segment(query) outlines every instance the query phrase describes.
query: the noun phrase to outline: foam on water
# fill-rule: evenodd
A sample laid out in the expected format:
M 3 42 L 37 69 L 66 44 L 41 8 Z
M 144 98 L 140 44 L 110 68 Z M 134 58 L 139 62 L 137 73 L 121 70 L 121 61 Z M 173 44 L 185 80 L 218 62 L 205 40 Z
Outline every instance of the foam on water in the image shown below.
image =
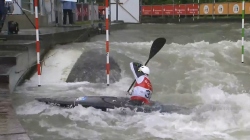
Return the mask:
M 117 109 L 105 112 L 91 108 L 85 108 L 78 106 L 72 109 L 64 109 L 43 104 L 32 101 L 28 102 L 17 107 L 17 113 L 23 117 L 26 127 L 35 133 L 34 137 L 39 138 L 36 135 L 46 135 L 48 137 L 56 135 L 58 139 L 62 138 L 69 139 L 93 139 L 97 140 L 106 139 L 114 140 L 137 139 L 171 139 L 185 140 L 189 139 L 196 140 L 215 140 L 219 139 L 234 140 L 248 140 L 250 137 L 249 133 L 250 123 L 250 111 L 249 80 L 241 78 L 249 71 L 250 67 L 245 64 L 241 64 L 240 56 L 241 42 L 222 41 L 218 43 L 211 44 L 203 41 L 202 42 L 190 43 L 183 45 L 174 43 L 166 45 L 149 64 L 152 72 L 151 76 L 155 89 L 153 99 L 168 103 L 174 103 L 187 106 L 191 103 L 195 103 L 192 113 L 188 115 L 184 115 L 175 113 L 169 114 L 163 114 L 156 112 L 148 114 L 140 113 L 134 113 L 130 111 L 122 111 Z M 40 95 L 53 92 L 59 89 L 62 89 L 55 95 L 62 95 L 73 96 L 75 92 L 84 95 L 88 93 L 92 95 L 102 95 L 125 96 L 125 92 L 131 83 L 132 79 L 128 75 L 128 61 L 121 64 L 125 68 L 120 81 L 107 87 L 101 84 L 82 83 L 70 84 L 65 83 L 54 85 L 53 84 L 42 87 L 43 93 L 36 92 L 39 88 L 30 88 L 35 85 L 27 84 L 19 88 L 34 95 Z M 123 43 L 111 42 L 112 47 L 111 51 L 119 52 L 137 61 L 144 62 L 152 42 Z M 90 43 L 84 43 L 85 46 L 91 45 L 102 46 L 103 42 L 94 42 Z M 181 96 L 177 93 L 185 93 L 189 95 L 191 99 L 185 100 L 185 95 Z M 33 127 L 46 129 L 46 132 L 32 130 Z M 242 73 L 234 73 L 236 69 Z M 249 48 L 246 48 L 246 52 L 249 52 Z M 180 98 L 174 98 L 175 94 Z M 30 122 L 29 118 L 35 118 Z M 36 82 L 31 79 L 30 83 Z M 248 41 L 245 45 L 250 45 Z M 61 79 L 56 77 L 55 79 Z
M 41 63 L 42 71 L 41 84 L 43 85 L 47 84 L 60 83 L 65 83 L 66 79 L 75 63 L 84 50 L 80 44 L 71 44 L 67 45 L 57 46 L 53 49 L 45 56 L 45 60 Z M 31 84 L 35 82 L 33 81 L 37 81 L 37 74 L 36 74 L 31 77 L 31 82 L 28 82 L 26 83 Z
M 30 105 L 26 105 L 26 109 L 19 107 L 18 110 L 24 114 L 32 112 L 31 105 L 35 115 L 36 114 L 40 113 L 39 118 L 47 118 L 46 120 L 40 119 L 39 124 L 42 127 L 47 128 L 47 131 L 56 133 L 62 136 L 74 139 L 81 138 L 91 138 L 99 139 L 110 136 L 107 132 L 114 131 L 120 133 L 136 129 L 136 133 L 132 134 L 137 138 L 143 138 L 142 134 L 148 135 L 147 137 L 167 138 L 180 139 L 180 140 L 189 139 L 199 140 L 200 139 L 209 140 L 215 138 L 219 138 L 231 140 L 236 140 L 238 136 L 230 133 L 243 129 L 248 130 L 250 126 L 249 119 L 250 112 L 249 105 L 250 96 L 246 94 L 231 95 L 222 91 L 219 87 L 212 87 L 205 87 L 199 92 L 196 93 L 201 99 L 201 105 L 196 108 L 191 115 L 169 114 L 161 114 L 156 112 L 151 114 L 145 114 L 139 113 L 127 115 L 121 115 L 118 110 L 111 112 L 104 112 L 90 108 L 77 107 L 72 109 L 61 109 L 57 107 L 39 106 L 40 108 L 32 103 Z M 59 115 L 71 122 L 63 127 L 57 127 L 57 123 L 51 122 L 48 118 L 55 117 Z M 127 139 L 131 136 L 125 136 L 120 139 Z M 244 139 L 250 138 L 248 136 Z

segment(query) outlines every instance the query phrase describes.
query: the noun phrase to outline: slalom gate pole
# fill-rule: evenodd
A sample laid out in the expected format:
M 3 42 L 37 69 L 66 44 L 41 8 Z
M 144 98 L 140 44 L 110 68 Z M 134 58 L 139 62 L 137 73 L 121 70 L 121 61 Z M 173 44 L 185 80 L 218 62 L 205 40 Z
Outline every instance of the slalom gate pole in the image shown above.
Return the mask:
M 40 48 L 39 33 L 39 27 L 38 12 L 38 0 L 34 0 L 35 12 L 35 24 L 36 28 L 35 26 L 36 30 L 36 44 L 37 60 L 37 67 L 38 81 L 38 85 L 40 88 L 41 84 L 40 80 L 41 76 L 41 72 L 40 59 Z
M 109 0 L 105 0 L 106 14 L 105 13 L 106 18 L 105 22 L 106 26 L 106 51 L 107 55 L 106 58 L 107 56 L 106 60 L 107 58 L 106 66 L 107 80 L 107 86 L 109 86 L 109 75 L 110 71 L 109 56 Z
M 242 63 L 244 63 L 244 35 L 245 37 L 244 30 L 244 23 L 245 9 L 245 0 L 243 0 L 242 3 Z
M 178 9 L 179 13 L 179 23 L 180 21 L 180 0 L 179 0 L 179 6 L 178 4 L 179 7 L 179 11 Z
M 200 11 L 200 7 L 199 0 L 198 1 L 198 15 L 197 19 L 199 19 Z
M 194 20 L 194 0 L 193 1 L 193 10 L 192 8 L 193 12 L 192 10 L 193 14 L 193 22 Z

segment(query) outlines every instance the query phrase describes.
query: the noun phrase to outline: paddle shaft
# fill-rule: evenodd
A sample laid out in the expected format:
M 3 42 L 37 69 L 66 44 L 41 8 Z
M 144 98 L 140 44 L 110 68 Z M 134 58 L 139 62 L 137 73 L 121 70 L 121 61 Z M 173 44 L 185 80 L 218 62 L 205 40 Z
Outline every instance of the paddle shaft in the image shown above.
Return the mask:
M 132 87 L 134 84 L 136 80 L 135 79 L 129 88 L 127 92 L 129 92 Z M 145 66 L 146 66 L 150 59 L 150 58 L 146 61 Z

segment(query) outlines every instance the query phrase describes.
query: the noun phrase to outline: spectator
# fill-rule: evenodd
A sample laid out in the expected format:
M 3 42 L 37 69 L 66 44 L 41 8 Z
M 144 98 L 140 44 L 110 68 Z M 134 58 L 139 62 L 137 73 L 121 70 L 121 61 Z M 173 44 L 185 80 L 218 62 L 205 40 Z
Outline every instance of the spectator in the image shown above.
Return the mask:
M 72 10 L 73 11 L 72 14 L 74 14 L 72 15 L 74 17 L 74 20 L 72 21 L 73 24 L 75 23 L 75 19 L 76 19 L 76 12 L 77 12 L 76 10 L 77 10 L 76 2 L 71 2 L 72 5 Z M 74 16 L 73 15 L 74 15 Z
M 2 16 L 5 10 L 5 0 L 0 0 L 0 15 Z
M 14 5 L 13 1 L 6 1 L 5 4 L 6 10 L 6 14 L 12 14 L 14 10 Z
M 5 0 L 0 0 L 0 34 L 2 29 L 2 28 L 4 24 L 5 19 L 7 12 L 6 14 Z
M 63 25 L 66 25 L 67 21 L 67 14 L 69 18 L 69 23 L 70 25 L 73 24 L 73 11 L 74 7 L 73 6 L 75 2 L 66 1 L 62 1 L 63 7 Z

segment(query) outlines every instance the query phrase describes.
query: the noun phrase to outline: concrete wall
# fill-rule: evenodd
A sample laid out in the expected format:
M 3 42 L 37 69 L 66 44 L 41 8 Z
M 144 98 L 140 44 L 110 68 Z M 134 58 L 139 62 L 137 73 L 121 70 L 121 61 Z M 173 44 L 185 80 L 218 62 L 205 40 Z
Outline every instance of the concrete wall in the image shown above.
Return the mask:
M 28 18 L 24 15 L 23 14 L 21 15 L 7 15 L 3 29 L 3 30 L 7 30 L 7 25 L 8 21 L 15 21 L 19 23 L 19 27 L 20 31 L 22 29 L 32 29 L 32 28 L 34 29 L 33 25 L 30 23 L 29 18 L 34 25 L 35 25 L 35 15 L 29 14 L 27 14 Z M 44 16 L 40 16 L 39 14 L 39 27 L 43 27 L 48 26 L 48 17 Z
M 10 93 L 12 93 L 17 85 L 23 82 L 25 78 L 27 78 L 32 75 L 32 71 L 36 73 L 36 64 L 37 59 L 35 41 L 29 41 L 31 40 L 35 40 L 35 36 L 33 35 L 13 35 L 15 36 L 2 35 L 0 38 L 6 37 L 6 38 L 10 40 L 0 44 L 0 52 L 3 51 L 18 51 L 21 53 L 13 57 L 17 58 L 16 59 L 16 65 L 13 66 L 8 74 L 9 76 L 9 80 L 7 80 L 9 85 L 9 89 Z M 42 59 L 45 55 L 54 45 L 59 44 L 64 44 L 74 42 L 83 42 L 88 40 L 92 37 L 98 34 L 98 30 L 95 28 L 79 28 L 77 29 L 72 30 L 68 29 L 65 29 L 64 31 L 52 33 L 42 34 L 39 36 L 42 38 L 41 45 L 41 49 L 40 51 L 41 57 Z M 126 24 L 115 24 L 110 26 L 110 30 L 112 31 L 126 28 Z M 62 27 L 56 27 L 59 28 L 64 28 Z

